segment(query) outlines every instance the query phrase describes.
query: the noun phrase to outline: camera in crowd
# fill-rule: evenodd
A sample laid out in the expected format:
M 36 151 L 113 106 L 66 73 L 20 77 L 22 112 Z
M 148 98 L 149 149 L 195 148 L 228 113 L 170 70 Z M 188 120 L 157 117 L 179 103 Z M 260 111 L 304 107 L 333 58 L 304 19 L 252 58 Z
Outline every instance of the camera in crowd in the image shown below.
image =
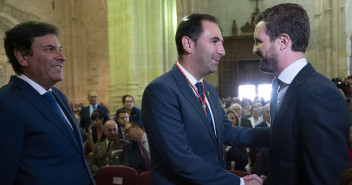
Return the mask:
M 343 90 L 343 92 L 347 92 L 346 91 L 349 87 L 349 83 L 346 81 L 344 81 L 340 78 L 332 78 L 332 80 L 334 83 L 338 88 Z

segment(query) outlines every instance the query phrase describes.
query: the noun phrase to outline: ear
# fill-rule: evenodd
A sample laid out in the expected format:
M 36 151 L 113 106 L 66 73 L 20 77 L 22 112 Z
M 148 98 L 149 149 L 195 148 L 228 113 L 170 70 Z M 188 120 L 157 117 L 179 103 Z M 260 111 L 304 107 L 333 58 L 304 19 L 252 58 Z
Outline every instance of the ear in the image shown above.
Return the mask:
M 187 53 L 192 53 L 194 46 L 194 41 L 187 36 L 185 36 L 182 38 L 182 42 L 183 48 Z
M 19 52 L 16 48 L 14 51 L 14 54 L 19 63 L 22 67 L 28 66 L 27 57 L 25 56 L 27 56 L 24 52 L 20 51 Z
M 289 35 L 288 35 L 284 33 L 285 34 L 282 34 L 279 38 L 280 50 L 283 50 L 287 48 L 287 46 L 288 48 L 291 41 Z

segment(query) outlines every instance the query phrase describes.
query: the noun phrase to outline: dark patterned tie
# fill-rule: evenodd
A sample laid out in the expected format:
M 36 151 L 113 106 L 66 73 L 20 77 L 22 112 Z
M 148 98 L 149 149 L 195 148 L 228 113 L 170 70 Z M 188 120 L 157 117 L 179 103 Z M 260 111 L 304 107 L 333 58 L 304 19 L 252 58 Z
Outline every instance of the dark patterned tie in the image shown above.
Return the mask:
M 214 134 L 215 134 L 214 128 L 210 112 L 206 102 L 205 101 L 206 109 L 206 114 L 208 121 L 209 122 Z M 199 94 L 204 101 L 203 91 L 202 84 L 202 82 L 199 82 L 194 85 L 198 88 L 197 89 Z M 200 102 L 201 104 L 203 103 L 201 102 Z
M 150 170 L 151 163 L 149 158 L 149 154 L 145 147 L 144 146 L 144 141 L 140 142 L 139 143 L 139 147 L 144 160 L 145 166 L 147 170 Z
M 57 103 L 51 91 L 49 91 L 43 94 L 43 95 L 49 102 L 51 106 L 54 110 L 59 116 L 65 124 L 73 138 L 77 145 L 78 145 L 77 141 L 74 135 L 73 129 L 70 123 L 68 122 L 67 121 L 61 111 L 58 104 Z

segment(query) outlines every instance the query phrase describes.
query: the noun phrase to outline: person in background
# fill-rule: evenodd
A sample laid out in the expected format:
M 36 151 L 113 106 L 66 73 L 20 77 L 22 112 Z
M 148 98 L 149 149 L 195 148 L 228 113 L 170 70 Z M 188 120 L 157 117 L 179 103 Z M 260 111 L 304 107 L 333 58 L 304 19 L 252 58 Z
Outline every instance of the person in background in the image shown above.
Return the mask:
M 125 149 L 124 157 L 124 161 L 128 164 L 127 165 L 133 168 L 139 173 L 141 173 L 150 170 L 150 151 L 148 142 L 147 137 L 143 129 L 140 128 L 138 123 L 136 122 L 130 122 L 132 123 L 128 123 L 125 127 L 124 126 L 126 135 L 130 140 L 131 141 Z
M 61 45 L 57 37 L 59 31 L 57 27 L 48 23 L 33 21 L 25 21 L 5 32 L 4 45 L 6 54 L 16 74 L 12 76 L 8 84 L 0 88 L 0 145 L 3 149 L 0 153 L 0 184 L 5 185 L 24 184 L 47 185 L 61 185 L 66 184 L 93 185 L 94 181 L 86 161 L 82 141 L 77 124 L 66 97 L 62 92 L 53 86 L 63 80 L 63 69 L 66 58 L 63 53 Z
M 122 98 L 122 102 L 124 106 L 124 107 L 120 109 L 125 109 L 127 111 L 129 118 L 129 122 L 138 122 L 140 127 L 140 128 L 144 129 L 144 126 L 142 120 L 141 114 L 141 110 L 134 106 L 134 99 L 132 95 L 124 95 Z M 117 113 L 115 114 L 117 115 Z
M 108 110 L 105 106 L 99 105 L 97 103 L 98 96 L 96 92 L 94 91 L 89 91 L 88 94 L 87 98 L 89 102 L 89 104 L 87 107 L 83 107 L 81 110 L 80 121 L 80 127 L 81 127 L 87 132 L 88 132 L 88 128 L 91 123 L 92 123 L 91 116 L 94 110 L 100 110 L 103 114 L 103 123 L 110 119 Z
M 129 142 L 125 140 L 119 139 L 117 136 L 118 130 L 116 122 L 112 120 L 108 120 L 104 125 L 104 133 L 106 136 L 106 140 L 104 140 L 95 144 L 94 145 L 93 153 L 89 163 L 90 168 L 94 177 L 96 177 L 96 174 L 99 168 L 104 166 L 115 165 L 124 165 L 125 163 L 123 160 L 123 155 L 125 147 L 127 146 Z

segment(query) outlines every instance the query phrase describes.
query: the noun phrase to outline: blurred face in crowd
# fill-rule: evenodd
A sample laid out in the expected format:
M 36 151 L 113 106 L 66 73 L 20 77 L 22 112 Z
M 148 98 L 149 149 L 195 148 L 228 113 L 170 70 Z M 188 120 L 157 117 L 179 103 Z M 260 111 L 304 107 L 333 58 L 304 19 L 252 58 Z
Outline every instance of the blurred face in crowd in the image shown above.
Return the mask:
M 93 91 L 91 92 L 89 92 L 88 97 L 88 98 L 90 105 L 96 105 L 97 103 L 97 93 Z
M 109 141 L 114 141 L 117 137 L 118 130 L 116 122 L 112 120 L 109 120 L 105 123 L 104 128 L 104 133 L 106 137 Z
M 234 113 L 230 112 L 227 114 L 229 120 L 231 121 L 233 126 L 237 126 L 237 124 L 236 115 Z
M 231 106 L 231 110 L 232 110 L 236 113 L 238 117 L 241 117 L 242 111 L 242 107 L 238 104 L 233 104 L 235 105 Z
M 137 128 L 135 127 L 130 123 L 128 123 L 125 127 L 124 129 L 125 131 L 126 136 L 131 140 L 137 142 L 140 140 L 139 135 L 137 131 Z
M 97 118 L 93 120 L 92 121 L 92 122 L 94 126 L 94 127 L 98 128 L 102 126 L 103 126 L 103 118 L 101 119 Z
M 127 97 L 126 96 L 124 105 L 127 110 L 131 110 L 132 109 L 134 105 L 133 98 L 131 97 Z
M 259 111 L 257 107 L 256 107 L 252 108 L 252 109 L 251 113 L 253 117 L 259 117 Z
M 264 109 L 263 113 L 262 113 L 264 121 L 269 122 L 269 124 L 271 120 L 270 117 L 270 106 L 265 106 Z
M 119 113 L 118 118 L 119 119 L 117 119 L 119 123 L 121 123 L 122 126 L 128 125 L 126 124 L 129 122 L 129 118 L 127 113 Z

